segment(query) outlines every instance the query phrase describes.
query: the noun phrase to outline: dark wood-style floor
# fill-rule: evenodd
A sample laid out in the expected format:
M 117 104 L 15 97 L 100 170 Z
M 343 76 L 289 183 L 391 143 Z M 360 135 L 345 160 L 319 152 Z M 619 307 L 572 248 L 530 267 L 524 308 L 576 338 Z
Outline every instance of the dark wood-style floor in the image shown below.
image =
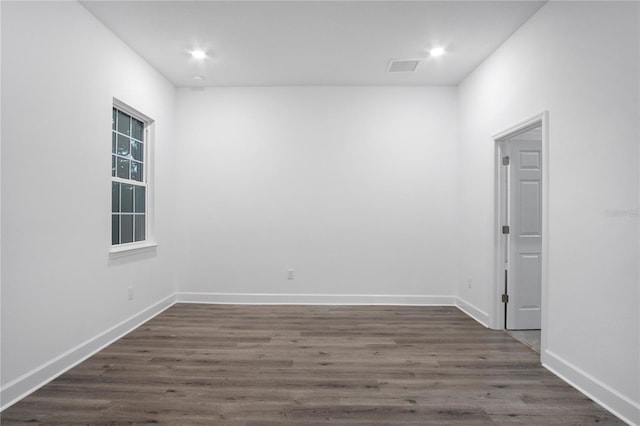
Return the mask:
M 475 424 L 582 425 L 591 423 L 622 424 L 619 420 L 540 366 L 539 356 L 503 332 L 486 329 L 453 307 L 373 307 L 192 305 L 178 304 L 2 413 L 2 424 L 113 425 L 148 424 L 187 425 L 382 425 Z

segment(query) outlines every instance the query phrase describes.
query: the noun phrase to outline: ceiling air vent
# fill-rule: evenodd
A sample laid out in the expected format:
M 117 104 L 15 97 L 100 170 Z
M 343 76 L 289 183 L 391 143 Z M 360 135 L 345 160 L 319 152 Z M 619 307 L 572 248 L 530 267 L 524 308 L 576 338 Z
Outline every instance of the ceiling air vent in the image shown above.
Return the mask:
M 414 72 L 419 63 L 419 60 L 390 60 L 388 67 L 388 72 Z

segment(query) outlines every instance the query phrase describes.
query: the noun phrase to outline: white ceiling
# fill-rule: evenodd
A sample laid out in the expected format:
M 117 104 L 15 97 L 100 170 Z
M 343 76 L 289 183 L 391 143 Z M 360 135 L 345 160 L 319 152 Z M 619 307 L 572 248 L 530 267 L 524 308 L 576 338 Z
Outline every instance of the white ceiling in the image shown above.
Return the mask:
M 456 85 L 541 7 L 543 1 L 81 1 L 84 6 L 127 44 L 178 87 L 211 86 L 333 85 Z M 421 59 L 414 73 L 387 73 L 388 62 L 393 59 Z M 189 51 L 195 48 L 204 48 L 210 57 L 198 62 L 190 57 Z M 434 46 L 446 46 L 447 54 L 438 58 L 429 57 L 428 50 Z M 194 80 L 193 75 L 201 75 L 206 78 L 201 81 Z

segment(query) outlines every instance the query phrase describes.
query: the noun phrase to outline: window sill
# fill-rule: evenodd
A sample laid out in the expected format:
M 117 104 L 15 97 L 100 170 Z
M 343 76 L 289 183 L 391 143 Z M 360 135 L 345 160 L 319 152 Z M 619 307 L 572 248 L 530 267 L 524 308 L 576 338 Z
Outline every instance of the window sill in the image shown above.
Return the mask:
M 113 247 L 110 249 L 109 254 L 110 258 L 116 258 L 133 255 L 149 252 L 154 252 L 158 244 L 155 242 L 151 242 L 147 242 L 139 243 L 135 243 L 125 244 Z

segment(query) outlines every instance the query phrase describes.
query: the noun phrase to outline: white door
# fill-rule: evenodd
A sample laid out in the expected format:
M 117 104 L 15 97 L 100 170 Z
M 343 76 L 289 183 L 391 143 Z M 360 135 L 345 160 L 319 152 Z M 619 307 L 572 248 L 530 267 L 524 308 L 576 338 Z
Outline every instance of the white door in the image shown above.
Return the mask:
M 518 136 L 508 141 L 510 158 L 509 163 L 509 230 L 507 286 L 508 299 L 506 313 L 506 328 L 511 330 L 532 329 L 541 329 L 541 323 L 542 219 L 542 163 L 541 140 L 518 140 Z

